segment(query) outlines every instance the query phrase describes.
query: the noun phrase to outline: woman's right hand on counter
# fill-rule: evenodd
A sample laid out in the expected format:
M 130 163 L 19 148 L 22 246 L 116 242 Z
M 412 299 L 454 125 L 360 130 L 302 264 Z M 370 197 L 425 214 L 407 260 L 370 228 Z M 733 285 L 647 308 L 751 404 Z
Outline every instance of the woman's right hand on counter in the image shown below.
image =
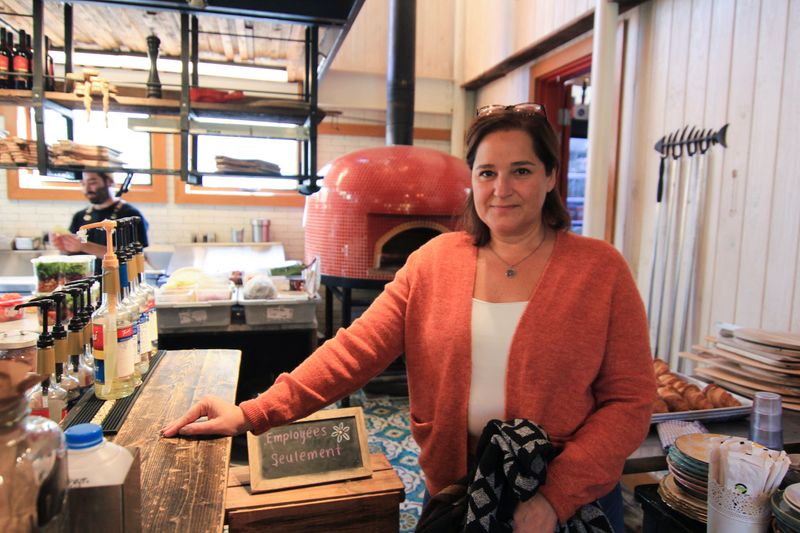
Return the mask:
M 246 419 L 242 410 L 237 406 L 213 396 L 207 396 L 193 406 L 181 417 L 163 427 L 161 433 L 164 437 L 206 435 L 220 435 L 231 436 L 243 433 L 251 429 L 250 425 Z M 202 417 L 208 417 L 203 421 L 197 421 Z

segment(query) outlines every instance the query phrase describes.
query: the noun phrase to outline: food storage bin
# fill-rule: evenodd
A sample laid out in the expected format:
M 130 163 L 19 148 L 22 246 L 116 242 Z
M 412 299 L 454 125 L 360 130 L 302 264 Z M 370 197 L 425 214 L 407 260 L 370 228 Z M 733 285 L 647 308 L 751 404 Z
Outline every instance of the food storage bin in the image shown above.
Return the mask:
M 6 294 L 0 295 L 0 322 L 7 322 L 22 319 L 24 311 L 24 309 L 15 310 L 15 306 L 23 303 L 24 299 L 20 294 L 14 293 L 8 293 Z
M 282 324 L 296 325 L 301 324 L 313 325 L 316 321 L 316 306 L 320 299 L 318 295 L 311 299 L 305 293 L 293 294 L 281 293 L 278 298 L 266 300 L 249 300 L 240 298 L 239 303 L 244 307 L 245 323 L 249 325 Z
M 162 301 L 157 301 L 156 306 L 159 330 L 178 329 L 186 329 L 200 326 L 207 327 L 222 327 L 229 326 L 231 322 L 233 299 L 203 302 L 166 303 Z

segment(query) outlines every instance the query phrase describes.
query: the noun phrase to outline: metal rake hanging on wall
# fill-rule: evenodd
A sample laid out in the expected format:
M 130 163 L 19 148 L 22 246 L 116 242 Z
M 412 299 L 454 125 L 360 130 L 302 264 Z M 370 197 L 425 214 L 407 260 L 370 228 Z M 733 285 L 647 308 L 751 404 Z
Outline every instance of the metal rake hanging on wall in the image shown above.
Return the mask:
M 651 346 L 655 355 L 669 362 L 672 370 L 677 370 L 677 352 L 688 349 L 692 341 L 693 333 L 690 329 L 693 319 L 694 308 L 691 304 L 694 296 L 699 235 L 704 222 L 705 192 L 709 165 L 707 153 L 716 143 L 726 147 L 727 124 L 717 131 L 685 127 L 661 138 L 654 147 L 660 156 L 656 209 L 656 221 L 649 295 L 647 307 Z

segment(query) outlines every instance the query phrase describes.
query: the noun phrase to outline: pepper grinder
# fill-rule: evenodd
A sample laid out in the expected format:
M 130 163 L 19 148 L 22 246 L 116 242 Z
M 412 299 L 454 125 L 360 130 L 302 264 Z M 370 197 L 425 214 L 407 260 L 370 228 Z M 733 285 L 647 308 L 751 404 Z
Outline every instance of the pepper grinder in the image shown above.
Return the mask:
M 162 94 L 161 89 L 161 84 L 157 69 L 157 59 L 159 54 L 160 40 L 155 34 L 151 34 L 146 38 L 148 49 L 148 56 L 150 60 L 150 66 L 149 77 L 146 85 L 147 89 L 146 97 L 150 98 L 161 98 Z

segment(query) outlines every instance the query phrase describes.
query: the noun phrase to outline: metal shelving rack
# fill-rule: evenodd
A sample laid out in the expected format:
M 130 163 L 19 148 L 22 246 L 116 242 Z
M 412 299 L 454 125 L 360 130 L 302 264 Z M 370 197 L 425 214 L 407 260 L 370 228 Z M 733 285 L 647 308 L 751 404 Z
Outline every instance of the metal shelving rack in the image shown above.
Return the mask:
M 210 1 L 206 9 L 195 9 L 186 4 L 168 4 L 143 0 L 104 1 L 122 7 L 136 7 L 154 10 L 180 11 L 181 50 L 181 94 L 178 102 L 164 100 L 162 105 L 137 106 L 139 110 L 173 111 L 179 115 L 180 135 L 180 169 L 134 169 L 122 167 L 58 167 L 49 164 L 45 135 L 44 109 L 54 109 L 67 118 L 67 137 L 72 140 L 72 119 L 69 99 L 59 98 L 56 93 L 47 94 L 44 90 L 44 0 L 32 0 L 33 31 L 32 44 L 34 50 L 33 73 L 33 88 L 30 94 L 30 104 L 33 109 L 37 140 L 37 165 L 0 165 L 0 168 L 37 168 L 40 174 L 69 173 L 97 170 L 115 172 L 178 175 L 189 184 L 202 185 L 203 176 L 253 176 L 291 179 L 298 182 L 299 192 L 306 195 L 319 191 L 317 169 L 317 128 L 325 113 L 318 108 L 319 77 L 327 68 L 365 0 L 334 0 L 315 4 L 287 3 L 278 11 L 267 12 L 255 11 L 251 3 L 238 4 L 234 1 Z M 199 24 L 195 13 L 229 15 L 305 24 L 305 76 L 301 100 L 293 101 L 300 104 L 288 113 L 286 107 L 262 108 L 260 112 L 271 111 L 277 119 L 285 118 L 287 123 L 298 123 L 298 109 L 303 126 L 308 132 L 307 138 L 301 140 L 300 174 L 296 176 L 251 173 L 219 172 L 202 172 L 197 169 L 197 136 L 190 133 L 190 119 L 206 114 L 226 115 L 226 106 L 205 106 L 190 101 L 190 88 L 199 86 L 198 71 L 199 55 L 198 44 Z M 73 72 L 73 8 L 71 3 L 64 3 L 65 72 Z M 322 24 L 340 26 L 342 30 L 321 66 L 319 60 L 319 29 Z M 26 101 L 26 91 L 3 91 L 3 100 Z M 232 103 L 229 108 L 231 114 L 240 116 L 244 113 Z M 193 66 L 190 80 L 189 64 Z M 111 108 L 126 107 L 112 104 Z M 97 3 L 90 0 L 82 0 L 87 3 Z M 341 13 L 348 13 L 343 20 Z

